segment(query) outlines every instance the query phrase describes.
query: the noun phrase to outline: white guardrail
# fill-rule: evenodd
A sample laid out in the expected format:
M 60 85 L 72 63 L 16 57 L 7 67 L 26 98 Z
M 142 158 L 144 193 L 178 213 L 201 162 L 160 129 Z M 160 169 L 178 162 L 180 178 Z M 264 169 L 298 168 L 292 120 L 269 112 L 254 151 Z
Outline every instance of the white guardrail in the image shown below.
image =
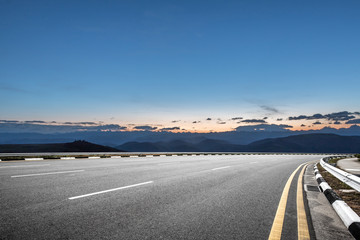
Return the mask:
M 326 162 L 328 158 L 324 158 L 320 160 L 320 165 L 326 170 L 341 181 L 348 185 L 352 188 L 359 192 L 360 192 L 360 177 L 358 177 L 354 175 L 344 171 L 331 165 Z

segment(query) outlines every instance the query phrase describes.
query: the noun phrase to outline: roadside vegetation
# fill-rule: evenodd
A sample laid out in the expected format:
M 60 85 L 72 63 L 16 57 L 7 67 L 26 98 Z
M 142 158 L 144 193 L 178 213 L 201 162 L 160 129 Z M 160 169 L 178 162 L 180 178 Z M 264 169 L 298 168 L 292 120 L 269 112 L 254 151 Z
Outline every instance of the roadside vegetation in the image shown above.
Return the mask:
M 354 190 L 349 186 L 344 183 L 325 170 L 319 163 L 317 166 L 320 173 L 325 180 L 329 185 L 346 203 L 360 216 L 360 193 L 355 190 Z
M 360 154 L 355 154 L 355 157 L 359 159 L 357 160 L 360 161 Z
M 335 167 L 337 165 L 337 161 L 342 160 L 340 159 L 344 159 L 344 157 L 341 157 L 337 158 L 331 159 L 327 162 L 330 164 L 335 164 Z

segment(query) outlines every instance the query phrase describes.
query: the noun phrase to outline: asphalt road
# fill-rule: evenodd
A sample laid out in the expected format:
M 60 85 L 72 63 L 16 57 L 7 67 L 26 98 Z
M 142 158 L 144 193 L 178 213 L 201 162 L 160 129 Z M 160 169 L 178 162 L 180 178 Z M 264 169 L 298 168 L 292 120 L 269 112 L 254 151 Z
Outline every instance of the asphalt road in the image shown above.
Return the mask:
M 349 158 L 347 159 L 339 160 L 337 163 L 337 167 L 339 167 L 346 171 L 355 175 L 360 175 L 360 160 L 359 162 L 358 158 Z
M 0 239 L 267 239 L 269 235 L 280 198 L 286 182 L 291 174 L 300 164 L 322 158 L 318 155 L 224 155 L 220 156 L 188 156 L 104 159 L 92 159 L 4 162 L 0 162 L 0 207 L 1 211 L 0 228 Z M 289 202 L 285 219 L 283 236 L 287 239 L 296 239 L 296 211 L 294 216 L 293 204 Z M 291 194 L 295 192 L 292 187 L 289 194 L 289 201 L 293 198 Z

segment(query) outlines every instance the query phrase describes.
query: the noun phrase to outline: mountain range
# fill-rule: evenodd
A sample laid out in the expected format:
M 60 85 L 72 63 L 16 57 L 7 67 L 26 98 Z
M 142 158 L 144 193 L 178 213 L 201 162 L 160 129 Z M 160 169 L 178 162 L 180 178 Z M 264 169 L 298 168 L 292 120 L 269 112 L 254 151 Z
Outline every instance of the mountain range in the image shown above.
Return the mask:
M 235 144 L 227 141 L 214 139 L 197 139 L 200 141 L 192 141 L 176 140 L 152 142 L 139 142 L 133 141 L 122 144 L 114 148 L 91 143 L 84 141 L 76 141 L 68 143 L 34 144 L 0 144 L 0 153 L 23 153 L 46 152 L 137 152 L 286 152 L 309 153 L 360 153 L 360 136 L 342 136 L 334 134 L 302 134 L 298 135 L 276 138 L 270 138 L 257 141 L 247 144 Z
M 115 147 L 128 142 L 152 142 L 150 143 L 177 141 L 178 140 L 190 143 L 199 143 L 207 139 L 226 141 L 227 143 L 239 145 L 246 145 L 256 141 L 272 138 L 276 138 L 292 136 L 303 134 L 335 134 L 345 136 L 360 136 L 360 126 L 354 125 L 348 128 L 343 128 L 337 129 L 326 127 L 319 130 L 303 131 L 292 131 L 285 129 L 279 129 L 267 128 L 263 130 L 263 124 L 250 126 L 238 128 L 236 131 L 201 133 L 192 133 L 188 132 L 178 133 L 163 131 L 81 131 L 65 133 L 30 133 L 0 132 L 0 144 L 35 144 L 71 142 L 75 140 L 80 139 L 97 144 Z
M 253 142 L 245 145 L 233 144 L 226 141 L 210 139 L 206 139 L 196 143 L 192 143 L 180 140 L 153 142 L 130 142 L 117 146 L 116 148 L 126 151 L 147 152 L 283 152 L 316 153 L 355 153 L 360 152 L 360 136 L 342 136 L 334 134 L 304 134 L 300 135 L 278 138 L 271 138 Z

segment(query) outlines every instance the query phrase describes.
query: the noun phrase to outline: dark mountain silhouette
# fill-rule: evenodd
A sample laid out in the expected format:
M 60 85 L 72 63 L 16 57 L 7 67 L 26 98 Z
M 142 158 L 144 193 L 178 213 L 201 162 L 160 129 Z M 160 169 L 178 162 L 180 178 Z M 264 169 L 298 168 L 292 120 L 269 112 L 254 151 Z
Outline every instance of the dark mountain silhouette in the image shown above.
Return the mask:
M 84 141 L 76 141 L 69 143 L 64 143 L 42 144 L 0 144 L 0 153 L 27 153 L 48 152 L 120 152 L 121 150 L 105 146 L 95 144 Z
M 94 143 L 114 147 L 129 142 L 149 142 L 153 143 L 162 142 L 167 142 L 179 140 L 189 143 L 199 143 L 204 140 L 209 139 L 227 141 L 228 143 L 240 145 L 246 145 L 256 141 L 271 138 L 278 138 L 298 135 L 302 134 L 331 133 L 346 136 L 360 136 L 360 126 L 354 125 L 348 128 L 343 128 L 337 129 L 326 127 L 320 130 L 300 131 L 292 131 L 285 129 L 278 131 L 273 127 L 269 127 L 262 129 L 262 125 L 255 125 L 250 128 L 249 126 L 239 128 L 235 131 L 204 133 L 190 133 L 188 132 L 182 133 L 142 131 L 123 131 L 119 132 L 103 131 L 87 131 L 64 133 L 51 133 L 47 134 L 41 133 L 12 133 L 0 131 L 0 144 L 29 144 L 58 143 L 71 142 L 77 139 L 82 139 Z M 255 128 L 258 130 L 250 130 Z
M 175 141 L 163 142 L 158 142 L 154 143 L 148 142 L 129 142 L 122 145 L 116 148 L 120 149 L 127 149 L 124 151 L 141 152 L 198 152 L 199 150 L 196 146 L 195 144 L 179 140 L 173 140 Z
M 360 136 L 342 136 L 334 134 L 303 134 L 299 135 L 280 138 L 271 138 L 253 142 L 253 143 L 245 145 L 232 144 L 228 142 L 220 140 L 208 139 L 202 141 L 198 143 L 191 143 L 179 140 L 175 141 L 150 143 L 148 142 L 130 142 L 116 147 L 121 150 L 143 152 L 141 151 L 158 152 L 239 152 L 298 152 L 321 153 L 353 153 L 360 152 Z
M 15 153 L 48 152 L 113 152 L 120 151 L 143 152 L 298 152 L 321 153 L 356 153 L 360 152 L 360 136 L 342 136 L 334 134 L 317 134 L 305 134 L 276 138 L 270 138 L 254 142 L 246 145 L 236 144 L 227 141 L 215 139 L 207 139 L 202 137 L 190 142 L 182 140 L 178 140 L 151 142 L 138 142 L 134 141 L 125 143 L 115 148 L 95 144 L 85 141 L 76 141 L 69 143 L 33 144 L 0 144 L 0 153 L 11 152 Z
M 219 140 L 210 139 L 206 139 L 198 143 L 191 143 L 180 140 L 173 141 L 167 142 L 159 142 L 153 143 L 145 142 L 141 143 L 137 142 L 131 142 L 123 144 L 116 148 L 129 151 L 141 152 L 145 151 L 154 152 L 217 152 L 242 151 L 244 146 L 240 145 L 231 144 L 225 141 Z
M 351 153 L 360 152 L 360 136 L 341 136 L 334 134 L 302 134 L 304 135 L 291 136 L 289 137 L 261 140 L 247 145 L 248 149 L 260 151 L 270 152 L 274 151 L 281 152 L 312 152 L 317 153 L 321 152 L 336 153 Z

